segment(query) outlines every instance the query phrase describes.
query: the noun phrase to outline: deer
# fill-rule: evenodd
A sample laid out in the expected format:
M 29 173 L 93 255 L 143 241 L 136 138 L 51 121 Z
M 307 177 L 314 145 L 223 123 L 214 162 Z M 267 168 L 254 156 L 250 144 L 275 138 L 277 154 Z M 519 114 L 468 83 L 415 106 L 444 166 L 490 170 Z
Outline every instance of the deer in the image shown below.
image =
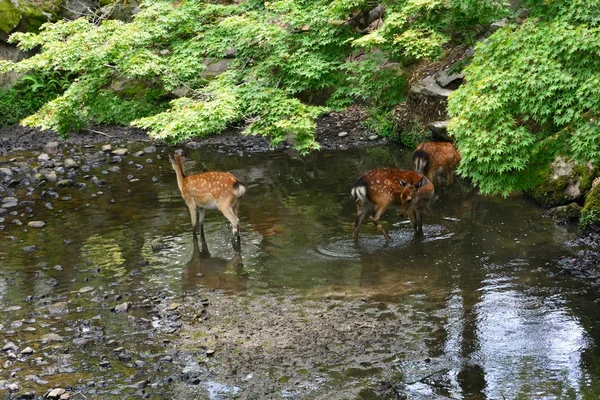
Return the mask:
M 354 242 L 358 241 L 358 234 L 360 226 L 368 211 L 372 213 L 368 218 L 383 235 L 387 243 L 392 240 L 378 220 L 391 204 L 401 205 L 400 215 L 408 215 L 415 237 L 422 237 L 423 210 L 428 206 L 434 196 L 434 185 L 429 179 L 419 172 L 402 170 L 394 168 L 379 168 L 368 172 L 361 176 L 352 187 L 351 194 L 357 205 L 357 215 L 353 224 L 353 232 Z
M 181 195 L 189 209 L 195 239 L 198 226 L 200 226 L 201 235 L 204 236 L 204 218 L 206 209 L 218 209 L 228 219 L 231 224 L 233 235 L 232 243 L 235 247 L 240 245 L 239 219 L 237 214 L 240 198 L 246 193 L 246 187 L 232 174 L 228 172 L 218 172 L 214 171 L 195 174 L 187 176 L 184 171 L 184 157 L 180 154 L 176 153 L 173 158 L 170 154 L 169 159 L 173 168 L 176 172 L 177 182 Z
M 453 144 L 449 142 L 421 142 L 414 152 L 412 157 L 415 171 L 419 172 L 425 175 L 430 182 L 441 183 L 441 178 L 445 173 L 446 183 L 449 185 L 453 184 L 454 172 L 458 165 L 461 157 L 459 152 Z

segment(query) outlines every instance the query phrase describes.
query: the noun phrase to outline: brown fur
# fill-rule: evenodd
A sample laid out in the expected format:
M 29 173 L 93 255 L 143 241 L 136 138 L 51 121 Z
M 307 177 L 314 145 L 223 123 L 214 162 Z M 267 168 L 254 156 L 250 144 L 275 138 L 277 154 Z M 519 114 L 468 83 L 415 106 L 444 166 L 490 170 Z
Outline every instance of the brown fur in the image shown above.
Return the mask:
M 367 172 L 357 181 L 352 190 L 352 194 L 357 204 L 357 215 L 353 227 L 354 241 L 358 240 L 358 232 L 362 221 L 366 214 L 367 208 L 371 205 L 375 205 L 369 219 L 384 236 L 387 242 L 392 240 L 380 224 L 379 219 L 391 204 L 401 205 L 401 213 L 409 216 L 415 235 L 419 236 L 423 235 L 422 226 L 422 212 L 432 199 L 434 192 L 434 186 L 428 179 L 418 172 L 402 170 L 391 168 L 381 168 Z
M 175 154 L 175 158 L 170 157 L 171 163 L 176 173 L 178 185 L 182 196 L 188 207 L 190 212 L 194 235 L 197 231 L 198 224 L 203 234 L 203 226 L 205 209 L 218 208 L 230 222 L 232 226 L 232 230 L 239 243 L 239 220 L 237 216 L 237 211 L 240 199 L 245 192 L 245 187 L 233 174 L 226 172 L 207 172 L 186 176 L 183 169 L 183 157 L 179 154 Z M 199 208 L 199 217 L 197 212 Z
M 446 181 L 449 185 L 453 183 L 454 172 L 460 161 L 460 154 L 454 145 L 448 142 L 424 142 L 419 144 L 413 155 L 413 161 L 416 171 L 425 175 L 431 182 L 440 183 L 441 177 L 445 176 Z

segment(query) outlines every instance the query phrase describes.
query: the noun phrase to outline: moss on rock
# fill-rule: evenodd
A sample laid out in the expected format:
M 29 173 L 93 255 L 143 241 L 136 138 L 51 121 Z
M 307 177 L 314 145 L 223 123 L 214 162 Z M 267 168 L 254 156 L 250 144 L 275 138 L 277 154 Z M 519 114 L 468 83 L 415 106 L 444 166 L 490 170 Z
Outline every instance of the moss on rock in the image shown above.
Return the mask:
M 600 227 L 600 185 L 596 185 L 586 196 L 584 206 L 582 210 L 580 219 L 579 223 L 581 228 L 586 229 L 590 228 L 593 226 Z
M 0 0 L 0 31 L 7 33 L 12 32 L 14 28 L 18 25 L 21 20 L 22 14 L 20 10 L 9 0 Z
M 582 208 L 579 204 L 573 202 L 567 205 L 563 206 L 555 207 L 549 210 L 546 215 L 553 219 L 556 223 L 560 225 L 573 223 L 577 222 L 581 214 Z
M 590 190 L 595 171 L 590 167 L 583 165 L 578 165 L 563 158 L 558 158 L 545 173 L 543 173 L 539 180 L 540 184 L 526 193 L 535 201 L 535 202 L 544 207 L 550 208 L 565 205 L 575 201 L 581 202 L 586 191 Z

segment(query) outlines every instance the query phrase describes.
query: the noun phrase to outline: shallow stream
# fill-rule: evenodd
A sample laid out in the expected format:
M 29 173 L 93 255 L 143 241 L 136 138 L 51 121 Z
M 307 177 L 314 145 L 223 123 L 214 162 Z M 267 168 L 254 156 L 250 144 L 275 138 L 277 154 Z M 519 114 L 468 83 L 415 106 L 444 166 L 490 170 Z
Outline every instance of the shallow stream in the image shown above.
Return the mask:
M 220 148 L 187 150 L 195 171 L 229 170 L 249 187 L 240 207 L 242 250 L 237 256 L 230 243 L 231 232 L 227 220 L 216 210 L 206 212 L 206 248 L 194 247 L 189 214 L 179 194 L 165 147 L 136 157 L 130 154 L 148 145 L 133 143 L 120 163 L 99 165 L 87 173 L 106 180 L 108 186 L 52 189 L 53 185 L 17 186 L 1 196 L 17 196 L 18 202 L 3 219 L 0 234 L 0 344 L 12 342 L 17 348 L 0 353 L 0 396 L 17 398 L 27 392 L 41 396 L 54 387 L 66 388 L 73 398 L 303 398 L 420 398 L 489 399 L 540 398 L 596 399 L 600 397 L 599 308 L 583 283 L 559 276 L 555 260 L 569 253 L 563 242 L 576 236 L 576 232 L 556 225 L 522 197 L 483 197 L 462 181 L 441 191 L 424 220 L 424 240 L 413 240 L 409 222 L 392 208 L 381 217 L 393 240 L 388 246 L 372 224 L 363 223 L 358 244 L 352 242 L 352 223 L 357 209 L 349 193 L 353 182 L 365 171 L 382 166 L 410 168 L 410 151 L 393 146 L 318 152 L 302 158 L 290 152 L 247 153 Z M 78 163 L 100 148 L 71 149 Z M 20 161 L 36 158 L 37 154 L 25 152 L 8 155 Z M 45 221 L 44 228 L 27 227 L 29 220 Z M 114 307 L 128 303 L 126 312 L 114 312 Z M 16 382 L 20 388 L 12 394 L 6 386 Z M 30 346 L 34 354 L 20 352 Z M 76 180 L 86 182 L 80 172 Z

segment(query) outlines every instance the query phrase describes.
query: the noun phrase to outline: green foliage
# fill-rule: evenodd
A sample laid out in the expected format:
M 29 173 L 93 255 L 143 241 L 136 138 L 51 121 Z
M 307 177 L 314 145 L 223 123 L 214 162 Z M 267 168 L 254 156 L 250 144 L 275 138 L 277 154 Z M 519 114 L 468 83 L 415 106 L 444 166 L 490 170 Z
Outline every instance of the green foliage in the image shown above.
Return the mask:
M 150 130 L 151 135 L 172 141 L 218 133 L 228 125 L 243 121 L 247 123 L 247 133 L 265 135 L 277 143 L 290 139 L 302 153 L 319 147 L 314 138 L 315 118 L 326 109 L 302 101 L 314 94 L 329 96 L 328 107 L 342 108 L 359 100 L 377 109 L 372 121 L 384 135 L 390 126 L 378 115 L 384 115 L 404 97 L 407 82 L 401 67 L 403 61 L 439 55 L 442 44 L 454 37 L 459 38 L 478 24 L 493 20 L 505 14 L 508 8 L 504 0 L 424 0 L 382 1 L 387 11 L 379 15 L 382 26 L 372 31 L 355 23 L 355 17 L 369 14 L 378 3 L 371 0 L 283 0 L 266 2 L 255 0 L 224 5 L 209 1 L 197 0 L 176 3 L 166 0 L 146 0 L 130 24 L 108 19 L 97 25 L 83 19 L 44 25 L 39 34 L 17 33 L 10 38 L 24 50 L 39 49 L 34 56 L 15 64 L 0 61 L 0 69 L 59 71 L 76 77 L 62 95 L 46 104 L 34 115 L 26 119 L 25 123 L 65 133 L 73 129 L 80 129 L 91 122 L 122 123 L 127 121 Z M 147 82 L 150 88 L 169 93 L 186 91 L 185 97 L 170 101 L 167 108 L 153 108 L 157 98 L 144 102 L 114 94 L 113 82 L 125 80 Z M 221 60 L 226 56 L 231 57 L 227 72 L 215 78 L 206 71 L 209 61 Z
M 600 226 L 600 210 L 595 209 L 587 211 L 582 211 L 581 216 L 579 220 L 579 225 L 580 229 L 584 230 L 588 230 L 590 228 L 594 226 Z
M 395 134 L 394 129 L 394 120 L 392 112 L 384 109 L 374 108 L 369 109 L 370 114 L 368 118 L 362 123 L 366 128 L 375 132 L 381 136 L 389 138 L 393 138 Z
M 512 25 L 498 31 L 477 47 L 472 63 L 465 69 L 467 82 L 449 97 L 449 114 L 454 117 L 449 132 L 456 138 L 462 157 L 459 173 L 472 179 L 484 193 L 500 193 L 506 196 L 512 191 L 531 188 L 537 185 L 540 174 L 557 155 L 564 155 L 582 164 L 592 161 L 596 166 L 600 157 L 600 127 L 598 120 L 600 110 L 600 31 L 598 27 L 598 12 L 598 2 L 591 0 L 568 1 L 564 0 L 536 3 L 532 11 L 535 15 L 520 26 Z
M 400 142 L 405 146 L 409 148 L 415 149 L 419 143 L 431 140 L 431 134 L 429 130 L 416 124 L 414 124 L 411 130 L 404 132 L 400 135 Z
M 47 102 L 52 100 L 64 91 L 70 84 L 68 77 L 56 72 L 41 72 L 23 76 L 15 85 L 12 89 L 0 89 L 0 127 L 5 127 L 10 126 L 35 113 Z

